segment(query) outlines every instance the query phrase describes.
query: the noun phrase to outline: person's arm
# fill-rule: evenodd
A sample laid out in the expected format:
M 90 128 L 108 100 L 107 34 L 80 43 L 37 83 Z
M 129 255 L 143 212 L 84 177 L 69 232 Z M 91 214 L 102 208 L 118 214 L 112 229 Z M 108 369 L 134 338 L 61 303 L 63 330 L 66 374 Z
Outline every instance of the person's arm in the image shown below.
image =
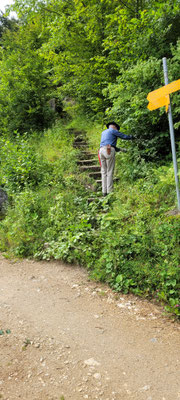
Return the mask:
M 124 140 L 133 140 L 133 136 L 131 135 L 126 135 L 119 131 L 113 129 L 113 134 L 114 134 L 118 137 L 119 137 Z
M 126 135 L 121 132 L 117 131 L 117 132 L 116 136 L 119 137 L 124 140 L 133 140 L 133 136 L 131 135 Z

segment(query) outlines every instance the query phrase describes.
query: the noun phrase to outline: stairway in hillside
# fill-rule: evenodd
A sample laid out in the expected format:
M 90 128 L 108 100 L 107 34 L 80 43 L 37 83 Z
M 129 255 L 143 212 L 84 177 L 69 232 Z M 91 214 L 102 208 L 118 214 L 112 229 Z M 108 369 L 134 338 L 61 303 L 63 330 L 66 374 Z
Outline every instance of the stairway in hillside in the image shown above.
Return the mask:
M 73 131 L 74 137 L 75 135 L 74 143 L 74 147 L 78 149 L 79 151 L 79 157 L 78 164 L 81 172 L 87 172 L 88 176 L 94 180 L 95 185 L 92 185 L 91 189 L 94 193 L 95 192 L 101 191 L 101 186 L 102 182 L 101 175 L 101 170 L 98 158 L 98 149 L 96 153 L 94 153 L 89 150 L 89 145 L 86 136 L 85 132 L 77 131 Z M 96 200 L 93 197 L 88 200 L 91 201 Z M 114 181 L 115 181 L 119 180 L 115 176 Z M 125 149 L 121 149 L 121 151 L 126 151 Z
M 97 153 L 94 153 L 89 150 L 89 147 L 88 142 L 86 136 L 84 132 L 74 131 L 75 140 L 74 141 L 74 147 L 78 149 L 79 151 L 79 157 L 78 164 L 81 172 L 87 172 L 88 176 L 94 180 L 95 185 L 93 185 L 93 191 L 97 191 L 101 190 L 101 171 Z

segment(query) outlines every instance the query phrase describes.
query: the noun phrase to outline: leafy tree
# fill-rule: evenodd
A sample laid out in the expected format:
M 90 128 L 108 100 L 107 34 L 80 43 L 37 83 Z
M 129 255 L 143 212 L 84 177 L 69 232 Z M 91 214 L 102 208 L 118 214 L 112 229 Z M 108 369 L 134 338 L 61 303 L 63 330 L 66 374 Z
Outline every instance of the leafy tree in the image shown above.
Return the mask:
M 13 31 L 7 30 L 3 36 L 2 41 L 0 69 L 1 78 L 0 87 L 0 106 L 1 126 L 2 130 L 11 132 L 16 131 L 24 132 L 33 129 L 41 130 L 49 124 L 53 117 L 53 114 L 49 106 L 48 101 L 51 97 L 53 92 L 50 78 L 49 67 L 43 58 L 39 55 L 39 49 L 44 39 L 41 33 L 41 24 L 38 17 L 35 22 L 33 21 L 27 25 L 19 26 L 17 30 Z
M 4 33 L 8 30 L 12 30 L 12 31 L 16 29 L 17 27 L 17 20 L 16 22 L 15 18 L 9 18 L 4 15 L 3 12 L 0 11 L 0 40 L 1 40 Z

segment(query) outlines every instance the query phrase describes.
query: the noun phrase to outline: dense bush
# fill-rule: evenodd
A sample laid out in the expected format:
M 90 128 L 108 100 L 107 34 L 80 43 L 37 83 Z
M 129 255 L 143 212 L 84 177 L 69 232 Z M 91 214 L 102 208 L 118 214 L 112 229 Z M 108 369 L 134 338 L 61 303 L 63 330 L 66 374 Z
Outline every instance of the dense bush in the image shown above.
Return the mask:
M 151 112 L 147 109 L 148 102 L 147 97 L 148 93 L 164 85 L 164 81 L 162 61 L 155 58 L 150 58 L 146 61 L 140 61 L 135 65 L 125 70 L 119 77 L 116 84 L 110 84 L 108 90 L 109 98 L 113 106 L 106 110 L 107 115 L 109 119 L 116 119 L 120 124 L 122 130 L 137 137 L 134 145 L 138 148 L 140 154 L 143 158 L 152 160 L 164 158 L 170 151 L 169 129 L 167 115 L 164 107 L 155 111 Z M 169 77 L 170 81 L 178 79 L 178 69 L 180 54 L 180 41 L 175 49 L 172 50 L 174 55 L 169 64 Z M 174 121 L 176 138 L 180 137 L 179 122 L 179 113 L 180 101 L 177 94 L 172 94 L 172 106 Z M 104 93 L 107 94 L 107 89 Z
M 1 126 L 0 133 L 4 132 L 9 134 L 17 131 L 21 133 L 28 132 L 28 134 L 35 130 L 41 131 L 45 128 L 52 125 L 57 114 L 50 108 L 49 100 L 56 96 L 48 70 L 48 63 L 39 55 L 39 50 L 45 38 L 37 21 L 33 21 L 27 25 L 16 22 L 15 29 L 6 29 L 1 40 L 2 44 L 0 48 L 0 72 L 1 76 L 0 87 L 0 110 Z
M 39 157 L 38 157 L 33 147 L 29 143 L 26 136 L 22 137 L 24 138 L 18 137 L 14 140 L 6 139 L 1 139 L 0 154 L 0 162 L 1 166 L 0 173 L 0 177 L 1 185 L 5 187 L 10 193 L 16 193 L 23 190 L 26 186 L 34 188 L 44 179 L 44 171 L 50 169 L 50 165 Z

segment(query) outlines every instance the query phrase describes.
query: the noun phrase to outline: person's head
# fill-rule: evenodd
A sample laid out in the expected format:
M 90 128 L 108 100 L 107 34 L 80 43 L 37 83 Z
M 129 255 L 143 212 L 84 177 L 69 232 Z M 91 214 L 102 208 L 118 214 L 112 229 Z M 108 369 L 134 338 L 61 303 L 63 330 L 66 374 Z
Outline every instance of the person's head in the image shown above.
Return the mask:
M 113 121 L 111 122 L 106 125 L 108 129 L 114 129 L 119 131 L 120 127 L 116 122 Z

